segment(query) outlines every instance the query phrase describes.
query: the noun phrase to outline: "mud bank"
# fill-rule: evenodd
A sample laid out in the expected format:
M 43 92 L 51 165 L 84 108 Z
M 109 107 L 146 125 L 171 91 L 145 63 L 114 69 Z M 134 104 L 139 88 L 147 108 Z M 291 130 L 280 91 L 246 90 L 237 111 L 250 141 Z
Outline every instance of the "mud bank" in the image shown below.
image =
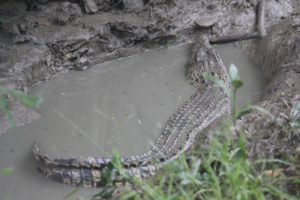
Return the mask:
M 257 1 L 251 1 L 170 1 L 150 1 L 140 10 L 135 6 L 127 6 L 126 0 L 122 5 L 115 5 L 113 1 L 95 1 L 97 5 L 97 13 L 87 15 L 81 5 L 69 2 L 49 2 L 45 4 L 37 4 L 28 12 L 24 3 L 20 2 L 2 2 L 0 10 L 1 18 L 1 36 L 0 47 L 1 53 L 0 66 L 1 72 L 12 73 L 23 83 L 16 86 L 20 89 L 27 87 L 34 83 L 54 78 L 55 74 L 71 70 L 87 70 L 91 65 L 107 61 L 112 59 L 137 53 L 146 49 L 186 42 L 192 42 L 194 33 L 208 33 L 211 38 L 256 32 L 256 15 Z M 274 1 L 267 2 L 266 17 L 266 27 L 268 31 L 274 25 L 290 17 L 295 5 L 292 1 Z M 216 18 L 214 26 L 209 29 L 198 29 L 194 22 L 202 21 L 208 17 Z M 254 46 L 246 51 L 250 52 L 255 50 Z

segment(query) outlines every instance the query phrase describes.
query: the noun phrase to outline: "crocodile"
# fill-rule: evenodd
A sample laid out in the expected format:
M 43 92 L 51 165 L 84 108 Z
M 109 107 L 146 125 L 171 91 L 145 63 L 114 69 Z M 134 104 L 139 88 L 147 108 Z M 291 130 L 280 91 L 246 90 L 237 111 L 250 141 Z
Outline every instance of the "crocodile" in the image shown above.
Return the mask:
M 201 132 L 216 120 L 223 116 L 231 114 L 231 101 L 226 88 L 230 88 L 230 80 L 225 66 L 215 49 L 210 45 L 207 37 L 201 35 L 196 38 L 192 46 L 192 53 L 190 61 L 186 68 L 186 77 L 189 83 L 193 85 L 198 91 L 182 104 L 170 117 L 167 121 L 162 131 L 151 148 L 147 153 L 135 156 L 121 157 L 121 163 L 125 172 L 129 175 L 143 178 L 155 175 L 160 168 L 171 161 L 177 158 L 194 144 L 196 139 L 197 134 Z M 52 159 L 41 151 L 37 143 L 34 143 L 33 150 L 34 157 L 40 165 L 37 168 L 39 172 L 48 178 L 55 181 L 75 186 L 96 187 L 101 187 L 101 176 L 106 166 L 110 163 L 111 159 L 107 158 L 87 157 L 89 158 L 68 158 Z M 215 79 L 222 80 L 223 84 L 222 88 L 214 83 Z M 112 181 L 122 181 L 121 175 L 115 175 Z

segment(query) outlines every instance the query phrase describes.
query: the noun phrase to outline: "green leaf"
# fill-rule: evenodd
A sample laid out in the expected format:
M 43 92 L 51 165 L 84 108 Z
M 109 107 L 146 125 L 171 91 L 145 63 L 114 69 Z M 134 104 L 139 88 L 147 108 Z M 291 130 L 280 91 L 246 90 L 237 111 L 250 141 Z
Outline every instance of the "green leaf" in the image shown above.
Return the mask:
M 240 79 L 239 73 L 237 67 L 233 64 L 231 64 L 229 68 L 229 74 L 231 81 L 237 80 L 241 80 Z
M 113 150 L 113 155 L 111 160 L 103 170 L 103 173 L 102 173 L 100 185 L 103 187 L 107 187 L 112 185 L 113 182 L 112 179 L 113 176 L 121 173 L 123 169 L 121 161 L 121 157 L 117 150 Z
M 111 185 L 112 181 L 112 177 L 114 168 L 113 164 L 110 161 L 105 168 L 104 167 L 103 172 L 101 178 L 100 184 L 102 187 L 106 187 L 110 185 Z
M 133 191 L 129 191 L 123 195 L 122 196 L 120 199 L 121 200 L 131 200 L 135 199 L 136 195 L 137 197 L 137 192 L 132 190 Z
M 14 169 L 11 167 L 4 167 L 6 168 L 1 168 L 0 170 L 1 174 L 6 175 L 4 176 L 8 176 L 12 174 Z
M 294 119 L 300 117 L 300 116 L 298 116 L 300 113 L 300 101 L 298 101 L 292 109 L 291 112 L 291 117 Z
M 284 160 L 278 159 L 260 159 L 258 160 L 257 160 L 253 163 L 257 164 L 268 163 L 273 163 L 282 164 L 288 166 L 294 167 L 294 164 L 290 162 Z
M 38 108 L 41 103 L 43 102 L 43 98 L 38 96 L 30 95 L 27 94 L 21 91 L 15 90 L 11 90 L 10 89 L 9 94 L 19 101 L 24 105 L 28 107 L 33 109 Z
M 232 85 L 233 85 L 235 89 L 237 89 L 243 86 L 243 82 L 239 80 L 232 80 Z
M 239 110 L 236 116 L 236 119 L 239 119 L 244 115 L 250 112 L 252 108 L 252 106 L 250 105 L 248 105 Z
M 14 121 L 12 113 L 9 110 L 9 104 L 7 100 L 4 96 L 0 96 L 0 110 L 2 110 L 6 116 L 11 126 L 11 127 L 15 127 L 15 121 Z
M 118 169 L 116 170 L 121 170 L 122 168 L 121 157 L 118 151 L 114 149 L 113 150 L 113 154 L 111 162 L 113 164 L 114 168 Z
M 240 79 L 239 73 L 237 67 L 233 64 L 231 64 L 229 70 L 229 74 L 231 82 L 235 90 L 236 89 L 237 89 L 243 86 L 243 82 Z
M 193 164 L 193 169 L 192 173 L 195 177 L 198 173 L 200 168 L 201 162 L 201 160 L 200 159 L 196 159 L 194 163 Z
M 241 158 L 246 159 L 248 156 L 247 152 L 246 147 L 245 139 L 243 134 L 239 133 L 240 137 L 239 138 L 239 145 L 241 152 L 240 150 L 240 154 Z
M 102 191 L 93 196 L 93 199 L 111 199 L 116 189 L 115 186 L 106 186 L 101 190 Z

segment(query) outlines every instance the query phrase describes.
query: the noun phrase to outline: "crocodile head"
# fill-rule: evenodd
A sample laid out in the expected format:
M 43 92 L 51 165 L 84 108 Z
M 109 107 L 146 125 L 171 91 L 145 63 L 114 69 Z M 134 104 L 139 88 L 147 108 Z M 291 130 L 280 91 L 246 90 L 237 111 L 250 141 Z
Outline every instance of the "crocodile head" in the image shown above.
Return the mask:
M 198 89 L 202 89 L 215 84 L 217 80 L 221 80 L 225 83 L 228 83 L 228 79 L 227 72 L 223 69 L 227 70 L 218 54 L 209 43 L 208 38 L 201 36 L 195 43 L 192 50 L 192 57 L 189 64 L 186 69 L 186 75 L 187 79 L 192 85 Z

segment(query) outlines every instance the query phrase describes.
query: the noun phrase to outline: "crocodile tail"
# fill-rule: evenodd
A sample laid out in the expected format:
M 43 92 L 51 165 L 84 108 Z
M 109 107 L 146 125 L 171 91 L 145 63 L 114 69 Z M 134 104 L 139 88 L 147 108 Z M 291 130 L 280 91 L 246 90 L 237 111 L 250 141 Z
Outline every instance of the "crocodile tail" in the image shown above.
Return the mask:
M 66 184 L 74 186 L 96 187 L 97 187 L 100 182 L 101 176 L 101 171 L 96 169 L 94 170 L 90 169 L 76 168 L 71 168 L 73 169 L 58 167 L 43 166 L 41 167 L 37 167 L 38 172 L 39 172 L 47 178 L 57 182 Z
M 88 168 L 101 169 L 105 167 L 111 160 L 110 158 L 92 157 L 66 158 L 52 159 L 46 154 L 41 151 L 39 146 L 35 141 L 32 147 L 32 150 L 35 160 L 39 163 L 46 166 L 53 167 L 79 168 Z M 131 167 L 135 167 L 143 165 L 146 165 L 146 163 L 141 162 L 150 154 L 148 153 L 140 155 L 127 157 L 122 157 L 121 160 L 122 166 L 126 168 Z
M 99 187 L 103 186 L 102 179 L 104 169 L 100 170 L 101 169 L 81 168 L 72 168 L 58 167 L 42 166 L 37 168 L 38 172 L 39 172 L 47 178 L 57 182 L 67 184 L 67 185 L 87 187 Z M 150 166 L 136 167 L 124 168 L 124 173 L 128 176 L 133 176 L 137 177 L 144 178 L 155 175 L 158 169 L 152 165 L 148 165 Z M 122 176 L 113 168 L 111 178 L 113 182 L 124 182 L 124 176 Z
M 57 167 L 76 168 L 90 168 L 101 169 L 107 165 L 110 161 L 110 159 L 102 158 L 95 158 L 91 157 L 83 159 L 79 158 L 59 159 L 52 159 L 46 154 L 42 153 L 37 143 L 35 141 L 32 148 L 32 150 L 33 154 L 36 161 L 41 164 L 45 166 L 52 167 Z
M 155 142 L 154 146 L 147 153 L 128 157 L 122 156 L 121 162 L 124 167 L 131 167 L 144 166 L 148 164 L 153 164 L 152 156 L 162 152 L 161 150 L 164 148 L 166 143 L 174 133 L 173 130 L 177 129 L 177 125 L 181 120 L 194 111 L 197 106 L 197 102 L 201 102 L 201 96 L 196 94 L 191 96 L 189 100 L 185 101 L 178 109 L 168 120 L 162 132 Z M 108 158 L 95 157 L 81 158 L 67 158 L 51 159 L 48 155 L 43 153 L 40 148 L 35 141 L 32 148 L 35 160 L 44 165 L 51 167 L 62 167 L 85 168 L 90 168 L 101 169 L 107 165 L 111 160 Z
M 200 131 L 210 124 L 216 118 L 227 112 L 223 108 L 230 107 L 225 105 L 230 104 L 230 100 L 222 90 L 210 87 L 194 95 L 171 117 L 164 130 L 158 139 L 155 146 L 151 149 L 150 153 L 144 154 L 140 156 L 122 157 L 121 162 L 123 167 L 134 169 L 141 166 L 153 165 L 158 166 L 158 164 L 170 162 L 178 157 L 180 153 L 184 152 L 192 144 L 194 139 L 195 129 Z M 52 159 L 46 154 L 42 153 L 37 143 L 34 143 L 32 150 L 35 158 L 40 164 L 49 168 L 54 168 L 90 169 L 101 170 L 108 165 L 111 159 L 94 157 L 82 158 Z M 215 99 L 210 98 L 212 95 Z M 212 112 L 208 112 L 209 109 Z

